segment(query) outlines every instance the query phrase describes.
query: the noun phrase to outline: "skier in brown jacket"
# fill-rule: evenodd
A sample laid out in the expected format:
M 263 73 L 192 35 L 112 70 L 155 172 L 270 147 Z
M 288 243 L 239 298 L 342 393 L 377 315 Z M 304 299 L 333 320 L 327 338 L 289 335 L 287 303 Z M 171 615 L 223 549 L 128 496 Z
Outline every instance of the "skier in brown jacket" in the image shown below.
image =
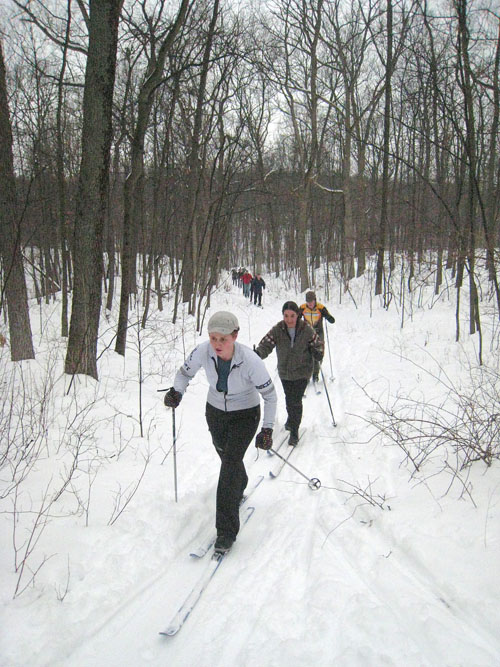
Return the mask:
M 278 373 L 284 389 L 288 416 L 285 427 L 290 433 L 289 444 L 295 446 L 298 441 L 298 430 L 301 422 L 303 410 L 302 399 L 309 380 L 313 371 L 313 360 L 322 361 L 324 350 L 324 346 L 318 335 L 311 326 L 301 319 L 300 309 L 294 301 L 286 301 L 282 308 L 283 318 L 264 336 L 255 349 L 256 353 L 264 360 L 276 348 L 278 363 Z

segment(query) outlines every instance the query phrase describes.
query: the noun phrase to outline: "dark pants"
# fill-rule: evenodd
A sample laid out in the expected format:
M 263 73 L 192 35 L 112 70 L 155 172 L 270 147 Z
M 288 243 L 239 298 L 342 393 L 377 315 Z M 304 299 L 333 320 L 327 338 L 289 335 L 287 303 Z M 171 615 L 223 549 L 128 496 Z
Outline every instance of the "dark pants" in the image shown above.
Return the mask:
M 216 500 L 216 527 L 218 535 L 224 535 L 235 539 L 240 527 L 239 516 L 239 503 L 247 484 L 248 480 L 243 460 L 246 451 L 256 432 L 260 419 L 260 406 L 243 410 L 225 412 L 206 403 L 206 419 L 213 443 L 221 461 Z
M 297 434 L 301 422 L 303 410 L 302 399 L 308 383 L 308 378 L 292 380 L 281 380 L 285 395 L 288 417 L 287 421 L 290 427 L 291 431 Z
M 257 305 L 257 302 L 260 307 L 262 300 L 262 291 L 258 292 L 255 292 L 255 290 L 253 295 L 254 301 L 254 305 Z

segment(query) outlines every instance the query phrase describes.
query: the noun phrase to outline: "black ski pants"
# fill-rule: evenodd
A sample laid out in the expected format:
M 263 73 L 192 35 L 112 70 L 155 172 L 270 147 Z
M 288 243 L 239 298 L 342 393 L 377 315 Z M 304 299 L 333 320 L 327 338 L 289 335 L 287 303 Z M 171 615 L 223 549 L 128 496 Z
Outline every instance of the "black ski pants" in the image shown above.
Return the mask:
M 288 417 L 287 421 L 290 427 L 291 431 L 297 434 L 302 418 L 303 410 L 302 399 L 308 383 L 308 377 L 295 380 L 287 380 L 281 379 L 282 385 L 284 390 Z
M 226 412 L 218 409 L 207 403 L 205 415 L 214 446 L 221 460 L 221 465 L 217 489 L 216 504 L 216 527 L 218 535 L 224 535 L 235 539 L 240 527 L 239 516 L 239 503 L 248 482 L 248 478 L 243 461 L 246 451 L 256 432 L 260 419 L 260 406 L 236 411 Z

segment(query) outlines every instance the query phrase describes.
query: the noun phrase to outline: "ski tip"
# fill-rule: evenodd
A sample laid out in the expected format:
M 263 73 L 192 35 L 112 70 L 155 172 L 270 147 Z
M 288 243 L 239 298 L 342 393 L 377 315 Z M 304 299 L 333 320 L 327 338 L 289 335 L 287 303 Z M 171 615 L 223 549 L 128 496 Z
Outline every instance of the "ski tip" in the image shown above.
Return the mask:
M 179 628 L 178 628 L 174 626 L 169 626 L 166 630 L 160 631 L 159 634 L 163 636 L 169 636 L 167 637 L 173 636 L 177 633 Z

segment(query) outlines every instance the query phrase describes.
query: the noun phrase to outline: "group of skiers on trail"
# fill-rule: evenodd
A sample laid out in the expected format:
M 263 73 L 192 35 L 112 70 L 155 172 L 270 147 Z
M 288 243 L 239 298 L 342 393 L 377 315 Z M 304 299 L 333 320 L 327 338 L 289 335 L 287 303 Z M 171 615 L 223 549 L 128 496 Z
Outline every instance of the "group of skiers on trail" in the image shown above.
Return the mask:
M 196 347 L 188 356 L 176 374 L 173 385 L 165 394 L 164 403 L 167 407 L 175 409 L 179 404 L 189 384 L 200 368 L 204 368 L 209 384 L 205 415 L 214 446 L 221 460 L 216 499 L 216 520 L 217 538 L 214 546 L 215 552 L 223 553 L 229 550 L 235 540 L 240 527 L 239 508 L 248 480 L 243 460 L 246 451 L 257 431 L 260 421 L 260 396 L 263 400 L 263 416 L 261 429 L 256 437 L 256 447 L 267 450 L 273 446 L 272 436 L 277 404 L 277 392 L 263 361 L 276 348 L 279 375 L 285 395 L 287 415 L 285 427 L 289 432 L 289 445 L 297 446 L 303 409 L 302 401 L 309 379 L 317 381 L 324 352 L 323 318 L 332 324 L 335 320 L 324 305 L 317 302 L 315 293 L 309 290 L 305 296 L 306 302 L 299 307 L 294 301 L 286 301 L 282 308 L 282 319 L 273 326 L 253 349 L 237 342 L 239 324 L 235 314 L 224 311 L 214 312 L 207 325 L 209 339 Z
M 260 272 L 256 272 L 254 277 L 247 269 L 241 268 L 239 269 L 232 269 L 232 277 L 233 285 L 236 285 L 242 288 L 243 295 L 256 305 L 262 306 L 262 299 L 263 291 L 266 287 L 265 282 Z

